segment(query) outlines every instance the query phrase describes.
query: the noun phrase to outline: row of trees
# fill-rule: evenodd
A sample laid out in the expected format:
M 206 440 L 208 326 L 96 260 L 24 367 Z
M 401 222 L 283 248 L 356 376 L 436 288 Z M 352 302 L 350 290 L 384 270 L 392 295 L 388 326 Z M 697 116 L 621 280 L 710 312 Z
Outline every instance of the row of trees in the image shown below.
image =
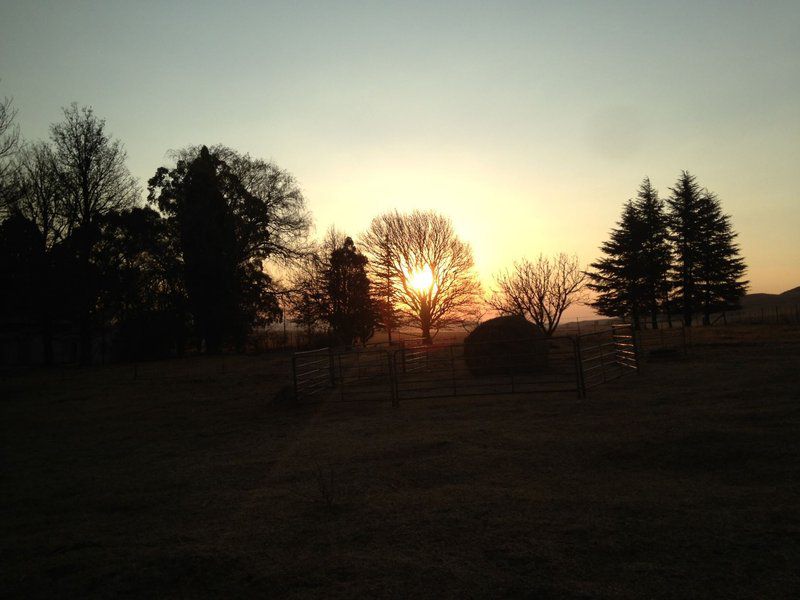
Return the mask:
M 273 164 L 223 147 L 190 147 L 175 153 L 176 166 L 159 168 L 148 184 L 147 204 L 142 205 L 140 188 L 127 169 L 124 147 L 107 133 L 105 122 L 90 109 L 73 105 L 63 110 L 63 121 L 51 125 L 49 140 L 25 143 L 14 126 L 11 103 L 5 100 L 0 113 L 0 209 L 2 213 L 0 270 L 5 284 L 0 299 L 2 314 L 39 324 L 46 363 L 53 362 L 53 336 L 58 328 L 77 328 L 81 363 L 91 362 L 95 334 L 113 328 L 129 354 L 153 354 L 181 351 L 189 338 L 202 343 L 209 352 L 217 352 L 226 341 L 240 346 L 253 326 L 280 317 L 272 281 L 263 267 L 266 260 L 290 261 L 304 255 L 310 219 L 301 191 L 292 176 Z
M 310 327 L 326 322 L 340 343 L 365 342 L 379 326 L 388 332 L 390 343 L 393 330 L 401 326 L 418 328 L 424 342 L 429 344 L 440 329 L 459 324 L 464 325 L 479 320 L 481 289 L 476 276 L 471 248 L 457 236 L 449 219 L 432 211 L 415 211 L 405 214 L 393 211 L 375 218 L 358 242 L 366 257 L 356 246 L 352 239 L 333 230 L 329 231 L 320 249 L 308 257 L 293 279 L 292 307 L 296 320 Z
M 586 285 L 597 293 L 592 303 L 602 315 L 631 317 L 636 325 L 648 314 L 655 324 L 660 314 L 681 311 L 687 324 L 699 308 L 707 323 L 711 312 L 735 305 L 746 284 L 739 279 L 744 269 L 727 216 L 722 213 L 719 200 L 685 172 L 665 203 L 646 179 L 636 199 L 628 202 L 599 259 L 585 272 L 574 255 L 517 260 L 512 269 L 496 274 L 493 293 L 485 301 L 475 273 L 472 248 L 458 237 L 450 220 L 434 211 L 389 212 L 374 218 L 365 232 L 354 238 L 332 229 L 319 245 L 307 242 L 311 219 L 297 181 L 278 166 L 222 146 L 193 146 L 173 153 L 174 165 L 159 168 L 147 184 L 146 203 L 141 202 L 141 190 L 127 168 L 125 150 L 90 108 L 67 107 L 45 141 L 25 142 L 14 125 L 14 112 L 8 100 L 0 104 L 0 276 L 5 283 L 0 299 L 3 315 L 16 315 L 39 325 L 46 363 L 53 362 L 53 334 L 65 327 L 78 330 L 81 363 L 91 362 L 97 332 L 112 331 L 127 357 L 181 352 L 190 341 L 216 353 L 227 343 L 240 348 L 253 327 L 286 318 L 279 299 L 299 325 L 327 331 L 335 344 L 365 343 L 379 327 L 390 335 L 400 327 L 416 327 L 427 344 L 444 328 L 459 325 L 468 328 L 480 320 L 485 310 L 524 316 L 550 337 L 569 305 L 586 300 Z M 279 264 L 288 275 L 282 285 L 267 275 L 267 264 Z
M 704 324 L 709 324 L 712 313 L 739 308 L 739 298 L 745 293 L 748 282 L 742 279 L 745 269 L 728 215 L 723 213 L 719 198 L 713 193 L 701 187 L 693 175 L 684 170 L 666 201 L 661 199 L 648 178 L 642 182 L 636 198 L 626 203 L 619 221 L 606 242 L 601 247 L 602 257 L 590 265 L 588 288 L 597 293 L 591 304 L 600 314 L 619 317 L 630 317 L 636 328 L 640 327 L 642 320 L 649 317 L 654 328 L 658 326 L 659 315 L 665 314 L 670 323 L 672 314 L 680 314 L 685 325 L 691 327 L 695 313 L 700 313 Z

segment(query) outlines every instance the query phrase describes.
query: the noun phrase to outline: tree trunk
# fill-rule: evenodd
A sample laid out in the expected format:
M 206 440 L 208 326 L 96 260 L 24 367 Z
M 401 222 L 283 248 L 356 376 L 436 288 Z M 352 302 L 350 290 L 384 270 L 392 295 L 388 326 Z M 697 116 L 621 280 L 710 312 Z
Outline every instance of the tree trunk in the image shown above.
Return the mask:
M 430 332 L 430 325 L 423 323 L 421 327 L 423 344 L 426 345 L 432 345 L 432 340 Z

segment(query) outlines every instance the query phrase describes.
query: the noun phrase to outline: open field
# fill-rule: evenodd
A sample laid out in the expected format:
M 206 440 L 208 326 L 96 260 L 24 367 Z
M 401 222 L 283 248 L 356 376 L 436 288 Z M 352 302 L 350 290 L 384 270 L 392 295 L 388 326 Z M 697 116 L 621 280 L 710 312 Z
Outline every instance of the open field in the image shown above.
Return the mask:
M 694 348 L 687 358 L 670 353 L 645 365 L 642 373 L 598 387 L 582 402 L 572 394 L 538 396 L 512 395 L 408 401 L 393 409 L 390 403 L 327 403 L 297 407 L 276 394 L 291 381 L 288 356 L 202 358 L 138 365 L 135 380 L 131 364 L 93 369 L 7 374 L 2 383 L 2 486 L 0 497 L 2 548 L 1 590 L 12 597 L 115 596 L 430 597 L 786 597 L 800 596 L 800 330 L 796 327 L 730 326 L 693 332 Z

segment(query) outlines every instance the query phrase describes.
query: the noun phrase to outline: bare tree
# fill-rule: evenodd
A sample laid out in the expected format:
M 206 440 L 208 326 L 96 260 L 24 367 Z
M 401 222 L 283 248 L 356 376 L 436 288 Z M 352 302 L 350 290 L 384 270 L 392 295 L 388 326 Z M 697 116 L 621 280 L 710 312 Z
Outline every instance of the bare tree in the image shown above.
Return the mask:
M 9 205 L 9 211 L 20 214 L 36 226 L 43 244 L 43 251 L 48 252 L 69 234 L 69 225 L 57 174 L 54 169 L 54 160 L 52 148 L 44 141 L 24 145 L 19 152 L 13 169 L 15 173 L 15 186 L 17 193 Z
M 405 322 L 420 328 L 424 342 L 429 344 L 439 330 L 450 325 L 460 324 L 472 313 L 479 302 L 480 286 L 474 272 L 474 262 L 471 247 L 458 238 L 449 219 L 432 211 L 415 211 L 406 215 L 395 211 L 375 217 L 361 239 L 361 245 L 378 267 L 378 272 L 373 271 L 373 277 L 385 278 L 391 285 L 391 293 L 386 295 L 399 311 Z
M 58 179 L 66 218 L 75 238 L 78 264 L 78 279 L 75 283 L 79 296 L 80 359 L 82 364 L 91 363 L 91 321 L 97 298 L 97 292 L 94 288 L 91 271 L 92 252 L 97 244 L 100 220 L 113 211 L 122 210 L 133 206 L 139 194 L 139 187 L 125 165 L 127 156 L 121 142 L 112 139 L 106 132 L 104 120 L 97 117 L 90 107 L 80 108 L 74 103 L 63 109 L 64 120 L 51 126 L 51 137 L 53 144 L 53 167 Z
M 51 136 L 54 146 L 54 164 L 63 193 L 66 210 L 75 228 L 86 228 L 96 223 L 98 219 L 113 210 L 120 210 L 131 207 L 138 198 L 139 189 L 135 180 L 130 174 L 126 165 L 127 155 L 121 143 L 109 137 L 105 129 L 105 120 L 98 118 L 91 107 L 79 107 L 74 103 L 63 109 L 64 121 L 51 126 Z
M 525 259 L 515 262 L 512 270 L 500 273 L 495 276 L 495 283 L 497 287 L 489 301 L 490 305 L 502 314 L 512 314 L 521 315 L 533 322 L 545 335 L 551 336 L 555 331 L 565 310 L 575 303 L 583 301 L 586 275 L 580 268 L 577 256 L 568 256 L 564 252 L 551 259 L 541 254 L 535 262 Z
M 36 232 L 34 245 L 31 249 L 30 277 L 35 281 L 36 297 L 32 299 L 30 307 L 41 326 L 44 361 L 47 366 L 53 363 L 53 331 L 55 315 L 64 310 L 65 298 L 59 293 L 63 290 L 64 264 L 57 265 L 57 245 L 64 240 L 69 233 L 68 222 L 64 215 L 61 191 L 53 166 L 52 148 L 44 142 L 25 145 L 18 151 L 11 169 L 13 194 L 8 195 L 4 210 L 8 217 L 20 217 Z M 55 284 L 62 277 L 62 286 Z
M 332 225 L 327 231 L 323 240 L 314 244 L 299 258 L 293 261 L 293 269 L 289 272 L 287 293 L 292 317 L 295 322 L 306 327 L 309 335 L 321 324 L 325 324 L 327 308 L 326 273 L 330 268 L 330 258 L 333 252 L 344 244 L 346 236 Z
M 0 216 L 8 215 L 9 204 L 12 198 L 12 174 L 14 170 L 12 159 L 19 146 L 20 138 L 19 126 L 14 123 L 17 110 L 13 107 L 12 99 L 6 97 L 0 103 Z

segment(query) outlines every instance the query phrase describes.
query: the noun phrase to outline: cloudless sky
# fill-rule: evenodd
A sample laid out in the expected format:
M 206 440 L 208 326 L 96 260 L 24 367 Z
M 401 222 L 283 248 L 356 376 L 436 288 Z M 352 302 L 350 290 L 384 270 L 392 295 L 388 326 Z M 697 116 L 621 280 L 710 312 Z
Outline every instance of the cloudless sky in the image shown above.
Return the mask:
M 48 124 L 61 119 L 60 108 L 73 101 L 91 105 L 128 149 L 130 170 L 145 184 L 158 166 L 169 162 L 165 152 L 191 144 L 223 144 L 274 161 L 297 176 L 313 212 L 319 236 L 331 224 L 356 237 L 375 215 L 390 209 L 434 208 L 452 218 L 460 235 L 472 244 L 483 282 L 518 257 L 565 251 L 590 262 L 644 176 L 649 176 L 664 197 L 684 168 L 717 194 L 733 218 L 754 291 L 777 293 L 800 284 L 800 2 L 152 2 L 2 2 L 0 15 L 0 95 L 13 96 L 23 134 L 30 139 L 47 137 Z

